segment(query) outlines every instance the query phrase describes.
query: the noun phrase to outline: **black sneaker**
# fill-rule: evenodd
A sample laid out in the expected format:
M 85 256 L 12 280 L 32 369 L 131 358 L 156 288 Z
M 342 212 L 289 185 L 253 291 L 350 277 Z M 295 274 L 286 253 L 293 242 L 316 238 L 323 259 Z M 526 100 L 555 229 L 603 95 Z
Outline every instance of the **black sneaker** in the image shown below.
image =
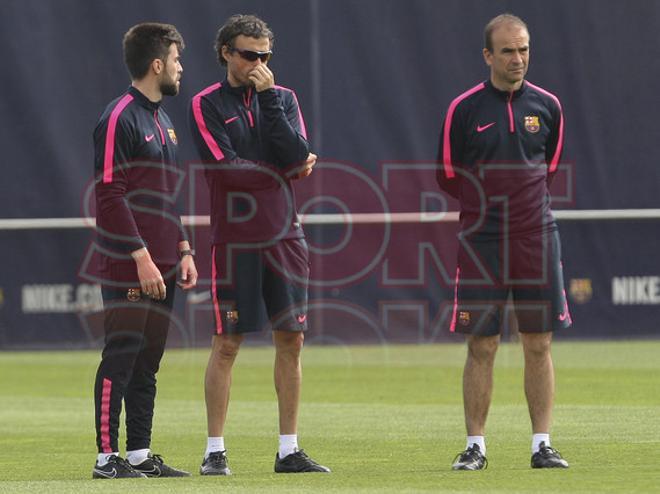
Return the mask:
M 116 455 L 112 455 L 108 459 L 106 464 L 100 467 L 97 462 L 94 467 L 92 478 L 95 479 L 145 478 L 147 477 L 133 468 L 128 461 Z
M 225 451 L 213 452 L 209 454 L 209 456 L 204 459 L 200 469 L 200 475 L 231 475 L 231 471 L 228 466 L 227 462 L 226 449 Z
M 568 462 L 562 458 L 561 454 L 555 449 L 549 446 L 546 446 L 545 442 L 541 442 L 539 446 L 539 450 L 531 456 L 531 468 L 568 468 L 569 466 Z
M 452 470 L 470 470 L 468 471 L 481 470 L 487 468 L 488 464 L 487 458 L 481 453 L 479 445 L 474 444 L 455 457 L 452 466 Z
M 185 477 L 192 475 L 188 472 L 176 469 L 165 464 L 161 456 L 157 454 L 153 454 L 149 453 L 148 458 L 138 465 L 132 465 L 133 469 L 149 477 Z
M 302 450 L 298 450 L 280 459 L 278 452 L 276 455 L 274 470 L 277 473 L 299 473 L 316 472 L 329 473 L 330 469 L 317 463 L 313 460 Z

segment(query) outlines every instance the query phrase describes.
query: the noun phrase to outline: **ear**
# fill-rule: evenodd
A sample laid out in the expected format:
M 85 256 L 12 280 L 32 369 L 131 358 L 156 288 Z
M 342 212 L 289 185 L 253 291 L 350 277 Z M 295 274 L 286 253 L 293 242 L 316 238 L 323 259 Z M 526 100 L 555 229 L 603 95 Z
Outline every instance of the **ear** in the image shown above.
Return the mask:
M 221 53 L 224 60 L 227 62 L 229 61 L 229 57 L 231 56 L 231 53 L 227 45 L 223 45 L 221 49 Z
M 492 64 L 492 60 L 493 54 L 486 48 L 484 48 L 483 51 L 483 55 L 485 63 L 489 66 L 493 65 Z
M 164 64 L 162 60 L 157 58 L 153 60 L 151 64 L 151 68 L 156 75 L 158 75 L 162 72 L 164 68 Z

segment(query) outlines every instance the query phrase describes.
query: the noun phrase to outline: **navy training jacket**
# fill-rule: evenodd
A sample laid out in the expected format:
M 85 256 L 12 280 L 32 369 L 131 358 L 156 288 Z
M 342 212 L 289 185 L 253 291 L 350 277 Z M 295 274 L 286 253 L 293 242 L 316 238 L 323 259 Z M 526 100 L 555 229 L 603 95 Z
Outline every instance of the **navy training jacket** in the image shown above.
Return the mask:
M 297 212 L 291 180 L 297 177 L 297 167 L 304 163 L 310 151 L 304 122 L 295 93 L 289 89 L 279 86 L 259 92 L 249 86 L 231 87 L 226 79 L 205 88 L 191 99 L 190 126 L 199 156 L 205 166 L 205 175 L 210 189 L 212 243 L 242 242 L 271 244 L 281 239 L 305 237 Z
M 486 80 L 451 101 L 444 121 L 439 141 L 438 161 L 443 167 L 437 171 L 437 180 L 440 188 L 459 200 L 461 208 L 460 220 L 462 234 L 476 237 L 493 238 L 512 237 L 556 230 L 556 224 L 550 206 L 549 184 L 557 171 L 563 148 L 564 122 L 561 105 L 557 97 L 525 80 L 519 90 L 511 92 L 500 91 Z

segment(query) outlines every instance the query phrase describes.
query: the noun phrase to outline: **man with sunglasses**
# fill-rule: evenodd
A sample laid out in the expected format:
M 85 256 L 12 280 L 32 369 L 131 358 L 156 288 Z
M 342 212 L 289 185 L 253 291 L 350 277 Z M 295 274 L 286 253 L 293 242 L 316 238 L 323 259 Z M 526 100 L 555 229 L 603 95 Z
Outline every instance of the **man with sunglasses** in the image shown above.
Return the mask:
M 219 63 L 227 69 L 227 78 L 197 93 L 192 99 L 191 120 L 192 134 L 201 159 L 205 164 L 205 175 L 210 189 L 212 244 L 212 295 L 215 323 L 212 347 L 205 378 L 208 432 L 207 447 L 200 470 L 201 475 L 229 475 L 223 432 L 227 414 L 232 368 L 245 334 L 259 331 L 270 322 L 275 350 L 274 371 L 279 410 L 279 447 L 274 466 L 275 473 L 329 472 L 328 468 L 318 464 L 297 447 L 297 420 L 301 380 L 300 355 L 307 323 L 307 287 L 309 275 L 308 249 L 297 213 L 291 181 L 310 175 L 317 157 L 309 151 L 303 118 L 294 91 L 275 85 L 273 73 L 267 65 L 271 57 L 274 37 L 266 23 L 254 15 L 234 15 L 219 29 L 215 46 Z

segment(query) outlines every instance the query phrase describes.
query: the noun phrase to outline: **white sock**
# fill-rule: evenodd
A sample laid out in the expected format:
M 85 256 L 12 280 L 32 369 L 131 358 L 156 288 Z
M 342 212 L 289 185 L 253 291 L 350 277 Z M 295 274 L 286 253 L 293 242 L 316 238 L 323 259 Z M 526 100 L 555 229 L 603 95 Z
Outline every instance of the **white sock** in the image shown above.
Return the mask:
M 548 433 L 534 433 L 532 439 L 532 454 L 538 452 L 540 448 L 539 447 L 541 442 L 545 442 L 545 446 L 550 446 L 550 437 Z
M 205 453 L 205 458 L 209 458 L 210 453 L 216 452 L 225 451 L 224 437 L 207 437 L 207 445 Z
M 150 451 L 149 447 L 145 449 L 126 451 L 126 458 L 132 466 L 138 465 L 145 461 L 148 458 Z
M 103 466 L 108 463 L 108 458 L 111 456 L 116 455 L 114 456 L 119 456 L 119 452 L 112 452 L 110 453 L 99 453 L 97 457 L 97 462 L 98 466 Z
M 486 453 L 485 436 L 467 436 L 467 444 L 466 449 L 470 448 L 473 444 L 477 444 L 479 447 L 481 452 L 485 457 Z
M 293 453 L 298 450 L 297 434 L 291 434 L 287 435 L 279 435 L 279 457 L 283 458 Z

